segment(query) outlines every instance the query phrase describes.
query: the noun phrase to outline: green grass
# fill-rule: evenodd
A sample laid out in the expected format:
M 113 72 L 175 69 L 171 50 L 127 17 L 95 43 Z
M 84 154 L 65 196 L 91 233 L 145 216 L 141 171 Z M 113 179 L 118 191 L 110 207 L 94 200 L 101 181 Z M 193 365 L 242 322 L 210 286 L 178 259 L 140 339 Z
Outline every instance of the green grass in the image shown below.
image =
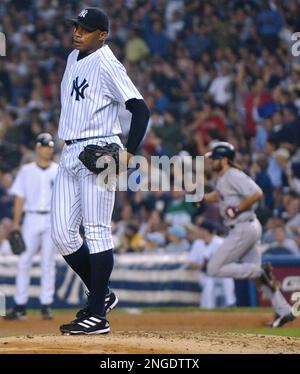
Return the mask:
M 242 312 L 249 313 L 272 313 L 273 308 L 261 308 L 263 307 L 257 308 L 246 307 L 234 308 L 224 308 L 208 309 L 204 309 L 194 306 L 189 307 L 157 307 L 153 308 L 149 307 L 145 308 L 134 308 L 132 309 L 137 309 L 142 313 L 187 313 L 194 312 L 209 313 L 213 312 L 220 313 L 244 313 Z M 132 308 L 117 308 L 116 310 L 123 311 L 123 312 Z
M 247 307 L 225 308 L 208 309 L 204 309 L 197 307 L 146 307 L 142 308 L 118 308 L 114 309 L 113 313 L 126 313 L 128 310 L 133 309 L 140 311 L 142 313 L 185 313 L 196 312 L 207 313 L 214 312 L 222 314 L 225 313 L 244 313 L 242 312 L 249 313 L 272 313 L 272 308 L 267 308 L 259 307 L 255 308 Z M 73 314 L 77 312 L 79 308 L 75 309 L 71 308 L 69 309 L 55 309 L 54 312 L 56 314 L 69 314 L 69 313 Z M 32 315 L 36 315 L 40 313 L 39 309 L 32 309 L 27 312 Z
M 288 337 L 293 337 L 300 338 L 300 329 L 294 328 L 279 328 L 275 329 L 267 328 L 262 328 L 260 329 L 237 329 L 225 330 L 228 332 L 240 333 L 253 334 L 270 335 Z
M 204 309 L 197 307 L 148 307 L 146 308 L 137 308 L 143 313 L 150 313 L 155 312 L 162 313 L 166 312 L 167 313 L 172 312 L 176 313 L 195 312 L 201 312 L 208 313 L 212 312 L 223 313 L 241 313 L 245 312 L 256 313 L 261 313 L 263 312 L 268 313 L 272 313 L 272 308 L 267 308 L 259 307 L 255 308 L 247 307 L 223 308 L 209 309 Z M 126 312 L 126 308 L 122 310 Z M 121 310 L 123 309 L 118 309 Z
M 55 314 L 62 314 L 60 315 L 67 314 L 76 314 L 79 309 L 79 308 L 77 309 L 54 309 L 53 312 Z M 27 314 L 30 315 L 34 316 L 36 315 L 40 315 L 40 309 L 36 308 L 38 309 L 33 309 L 27 310 Z

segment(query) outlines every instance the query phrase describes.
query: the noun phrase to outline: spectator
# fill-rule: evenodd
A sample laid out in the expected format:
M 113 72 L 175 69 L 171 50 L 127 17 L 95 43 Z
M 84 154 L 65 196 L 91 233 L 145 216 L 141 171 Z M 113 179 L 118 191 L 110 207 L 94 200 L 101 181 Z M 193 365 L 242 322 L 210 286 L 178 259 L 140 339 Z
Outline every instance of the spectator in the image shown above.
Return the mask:
M 268 165 L 268 161 L 265 156 L 262 153 L 261 155 L 257 155 L 257 157 L 254 163 L 253 164 L 252 171 L 254 175 L 254 179 L 257 184 L 262 190 L 264 194 L 264 199 L 262 200 L 262 204 L 270 210 L 272 211 L 274 206 L 273 197 L 273 186 L 270 178 L 267 172 Z
M 158 20 L 156 20 L 146 33 L 146 40 L 149 47 L 152 53 L 160 56 L 163 57 L 167 55 L 169 50 L 169 41 L 164 32 L 162 22 Z
M 174 41 L 175 41 L 178 34 L 183 30 L 184 26 L 184 22 L 181 11 L 177 10 L 175 10 L 170 18 L 167 23 L 166 32 L 166 34 L 169 40 Z
M 180 130 L 180 124 L 176 121 L 174 116 L 169 112 L 164 112 L 164 120 L 163 125 L 153 130 L 156 136 L 158 136 L 162 141 L 163 147 L 165 154 L 171 157 L 178 153 L 180 141 L 182 137 Z
M 120 238 L 118 245 L 116 249 L 119 254 L 127 252 L 140 252 L 145 246 L 145 242 L 142 236 L 139 234 L 137 226 L 130 224 L 126 226 L 124 233 Z
M 272 184 L 274 188 L 281 188 L 285 185 L 287 185 L 287 181 L 286 177 L 285 170 L 287 166 L 289 157 L 289 153 L 286 149 L 282 148 L 275 150 L 274 143 L 269 140 L 267 145 L 269 157 L 268 158 L 268 166 L 267 173 L 271 180 Z
M 291 191 L 290 190 L 288 199 L 286 200 L 285 207 L 284 217 L 286 222 L 286 227 L 288 231 L 289 232 L 295 235 L 300 234 L 300 199 L 298 194 L 293 191 Z
M 165 238 L 163 234 L 159 232 L 151 232 L 146 235 L 146 240 L 144 250 L 145 253 L 162 253 L 164 250 L 165 242 L 166 242 Z
M 263 122 L 257 126 L 256 136 L 255 140 L 256 139 L 255 149 L 260 152 L 263 152 L 265 148 L 267 140 L 272 130 L 272 118 L 268 116 L 269 117 L 264 118 Z
M 289 169 L 287 175 L 288 177 L 288 183 L 290 188 L 299 194 L 300 194 L 300 164 L 298 161 L 297 163 L 292 163 L 290 171 Z
M 134 28 L 130 28 L 128 38 L 125 49 L 126 57 L 126 58 L 130 63 L 134 63 L 138 62 L 143 59 L 146 58 L 149 53 L 150 52 L 148 47 L 144 40 L 139 36 L 139 30 L 138 30 Z
M 260 10 L 257 14 L 255 18 L 256 27 L 258 32 L 261 37 L 263 44 L 272 51 L 277 48 L 279 40 L 279 33 L 283 24 L 282 18 L 281 14 L 277 11 L 276 6 L 272 3 L 270 4 L 268 0 L 264 0 Z
M 121 210 L 120 215 L 115 225 L 114 232 L 116 237 L 122 236 L 125 232 L 128 224 L 131 220 L 133 216 L 133 212 L 132 207 L 130 204 L 126 204 L 121 207 Z
M 194 60 L 198 60 L 202 54 L 211 50 L 212 46 L 212 41 L 207 29 L 206 25 L 202 24 L 200 25 L 194 24 L 190 30 L 188 27 L 185 31 L 186 36 L 184 40 L 184 44 L 188 51 L 190 58 Z
M 6 217 L 11 218 L 12 216 L 13 198 L 9 193 L 9 188 L 11 187 L 12 183 L 12 176 L 10 173 L 6 172 L 0 171 L 0 220 Z
M 171 191 L 172 201 L 167 205 L 165 215 L 165 219 L 169 224 L 176 225 L 184 225 L 191 222 L 193 214 L 195 213 L 196 209 L 192 204 L 185 201 L 185 195 L 183 191 Z
M 223 62 L 221 64 L 219 75 L 214 79 L 213 79 L 208 91 L 213 97 L 214 101 L 216 104 L 225 105 L 231 98 L 231 93 L 229 85 L 230 85 L 231 81 L 230 68 L 228 64 L 229 63 Z
M 274 230 L 274 237 L 275 241 L 269 244 L 265 249 L 267 253 L 273 253 L 271 254 L 282 253 L 287 253 L 295 255 L 299 255 L 300 251 L 295 241 L 292 239 L 287 238 L 285 228 L 283 227 L 276 227 Z
M 166 249 L 165 249 L 167 253 L 183 253 L 187 251 L 189 249 L 190 245 L 186 238 L 187 233 L 186 232 L 185 227 L 177 225 L 179 226 L 172 226 L 167 229 L 167 235 L 169 243 L 168 245 L 167 243 Z

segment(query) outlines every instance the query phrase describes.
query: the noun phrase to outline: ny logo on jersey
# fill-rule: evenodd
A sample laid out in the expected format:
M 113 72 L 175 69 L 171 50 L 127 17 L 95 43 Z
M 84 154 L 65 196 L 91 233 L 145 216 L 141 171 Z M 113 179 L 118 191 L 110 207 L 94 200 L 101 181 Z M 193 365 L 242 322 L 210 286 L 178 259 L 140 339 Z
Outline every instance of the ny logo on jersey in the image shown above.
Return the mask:
M 88 12 L 88 11 L 89 10 L 85 9 L 81 11 L 78 16 L 79 17 L 85 18 L 85 17 Z
M 78 81 L 79 77 L 77 75 L 76 79 L 73 80 L 73 86 L 71 94 L 72 97 L 75 90 L 76 94 L 76 96 L 75 100 L 78 101 L 80 101 L 80 96 L 83 100 L 85 98 L 84 93 L 85 89 L 89 86 L 86 79 L 84 79 L 82 83 L 79 85 Z

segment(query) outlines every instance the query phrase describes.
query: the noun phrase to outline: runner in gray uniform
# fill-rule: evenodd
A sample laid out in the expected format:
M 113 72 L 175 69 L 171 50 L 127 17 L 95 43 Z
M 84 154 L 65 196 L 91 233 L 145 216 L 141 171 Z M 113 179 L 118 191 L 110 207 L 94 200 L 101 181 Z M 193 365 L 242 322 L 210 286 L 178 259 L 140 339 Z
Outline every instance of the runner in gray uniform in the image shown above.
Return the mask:
M 255 284 L 270 300 L 276 312 L 275 320 L 271 323 L 271 327 L 279 327 L 295 318 L 291 311 L 291 307 L 284 298 L 277 285 L 272 272 L 272 268 L 270 264 L 261 264 L 261 257 L 258 246 L 261 237 L 262 229 L 260 223 L 255 214 L 255 210 L 257 206 L 257 202 L 262 199 L 263 193 L 257 184 L 248 176 L 234 163 L 235 151 L 234 147 L 230 143 L 224 142 L 218 142 L 212 150 L 204 156 L 212 159 L 212 170 L 218 173 L 218 178 L 215 191 L 205 194 L 204 201 L 208 203 L 211 202 L 218 202 L 221 214 L 224 219 L 224 223 L 229 229 L 229 234 L 220 247 L 213 255 L 207 265 L 207 272 L 209 276 L 230 277 L 238 279 L 244 279 L 249 278 L 253 280 Z

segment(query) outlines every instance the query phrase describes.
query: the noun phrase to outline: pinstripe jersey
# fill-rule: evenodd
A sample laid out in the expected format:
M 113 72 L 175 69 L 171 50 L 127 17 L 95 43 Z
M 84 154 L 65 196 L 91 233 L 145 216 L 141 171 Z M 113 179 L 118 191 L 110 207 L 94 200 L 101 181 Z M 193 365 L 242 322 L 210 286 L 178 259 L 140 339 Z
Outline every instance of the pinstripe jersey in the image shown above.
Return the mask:
M 109 47 L 105 45 L 77 62 L 79 51 L 74 49 L 68 57 L 67 63 L 61 85 L 61 112 L 59 124 L 58 136 L 62 139 L 69 140 L 99 136 L 100 137 L 116 135 L 121 133 L 121 129 L 118 117 L 120 106 L 130 99 L 134 98 L 139 99 L 143 98 L 127 74 L 125 68 L 117 59 Z

